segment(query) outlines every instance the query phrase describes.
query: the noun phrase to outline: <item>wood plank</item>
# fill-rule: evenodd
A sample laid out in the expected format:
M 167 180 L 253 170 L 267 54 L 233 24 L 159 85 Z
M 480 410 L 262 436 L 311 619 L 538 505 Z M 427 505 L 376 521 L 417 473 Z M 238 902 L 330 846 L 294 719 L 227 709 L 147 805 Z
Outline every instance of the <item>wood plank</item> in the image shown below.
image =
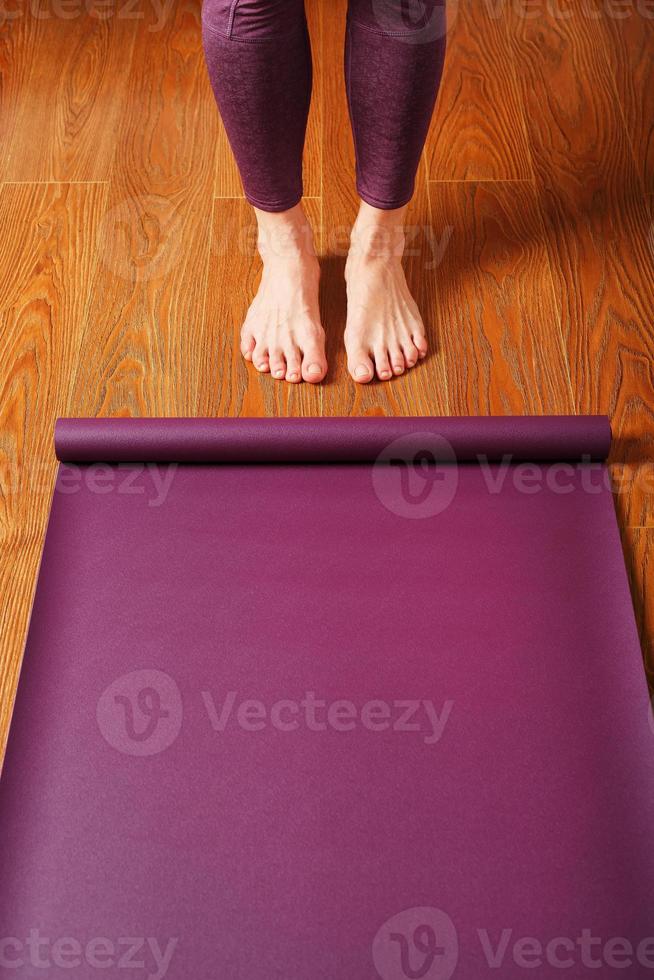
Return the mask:
M 3 555 L 0 564 L 0 766 L 4 755 L 18 681 L 42 548 L 47 517 L 47 506 L 39 519 L 35 506 L 34 522 L 42 525 L 31 533 L 17 528 L 0 530 L 0 549 Z
M 11 165 L 12 153 L 22 138 L 17 131 L 23 95 L 36 54 L 40 36 L 41 21 L 31 16 L 24 16 L 21 10 L 15 11 L 12 17 L 4 7 L 0 14 L 0 146 L 2 150 L 0 161 L 0 174 L 4 173 Z
M 557 299 L 560 306 L 576 411 L 607 413 L 611 418 L 616 439 L 612 459 L 634 465 L 653 463 L 654 358 L 654 265 L 649 245 L 650 221 L 603 46 L 601 29 L 595 20 L 579 17 L 555 18 L 544 10 L 536 21 L 512 16 L 508 18 L 526 111 L 526 118 Z M 618 497 L 622 522 L 636 525 L 654 522 L 651 494 L 644 494 L 635 482 L 633 492 Z
M 320 197 L 322 190 L 324 87 L 324 76 L 326 70 L 332 73 L 339 70 L 342 75 L 342 56 L 337 65 L 332 64 L 324 65 L 323 18 L 324 0 L 305 0 L 305 6 L 312 50 L 313 72 L 312 94 L 303 159 L 303 176 L 304 194 L 308 197 Z
M 345 0 L 336 0 L 323 8 L 324 62 L 331 67 L 324 74 L 324 99 L 329 108 L 323 119 L 324 173 L 322 207 L 324 227 L 321 290 L 321 315 L 327 338 L 327 352 L 329 368 L 324 388 L 323 407 L 325 415 L 340 415 L 393 414 L 388 384 L 374 382 L 365 386 L 356 385 L 347 374 L 343 342 L 346 312 L 345 288 L 343 275 L 351 226 L 357 213 L 358 203 L 355 187 L 354 152 L 342 72 L 333 70 L 332 65 L 341 65 L 345 34 Z
M 11 276 L 0 277 L 0 757 L 5 742 L 55 472 L 52 433 L 55 418 L 67 410 L 72 375 L 81 342 L 81 328 L 88 310 L 91 280 L 97 258 L 94 243 L 107 189 L 101 184 L 64 184 L 32 185 L 4 185 L 0 191 L 0 268 L 11 270 Z
M 243 189 L 239 173 L 224 126 L 216 108 L 217 120 L 216 151 L 216 164 L 214 190 L 214 197 L 219 198 L 239 198 L 244 199 Z
M 440 295 L 439 286 L 443 256 L 449 244 L 449 230 L 432 221 L 426 157 L 423 153 L 416 178 L 416 191 L 407 211 L 404 266 L 408 285 L 422 314 L 429 346 L 428 356 L 405 374 L 386 383 L 390 389 L 387 394 L 392 407 L 392 415 L 449 415 L 451 410 L 445 366 L 447 339 L 441 331 L 442 323 L 439 314 Z
M 261 271 L 261 263 L 256 248 L 256 222 L 252 208 L 245 200 L 215 200 L 214 206 L 213 233 L 207 283 L 206 315 L 209 358 L 208 375 L 220 381 L 204 389 L 203 414 L 223 416 L 300 415 L 317 416 L 322 413 L 322 387 L 304 383 L 292 384 L 276 381 L 268 374 L 261 374 L 241 357 L 239 345 L 241 326 L 258 285 Z M 320 218 L 320 202 L 310 200 L 305 202 L 305 209 L 313 227 L 319 232 Z
M 213 161 L 206 148 L 215 145 L 216 110 L 206 97 L 206 74 L 201 44 L 199 3 L 195 0 L 181 0 L 171 10 L 162 30 L 156 35 L 143 22 L 136 39 L 132 70 L 122 117 L 106 213 L 98 235 L 99 262 L 93 287 L 94 305 L 84 336 L 82 354 L 76 377 L 73 405 L 76 414 L 141 415 L 191 415 L 200 413 L 203 393 L 218 383 L 216 377 L 199 377 L 209 364 L 204 325 L 204 305 L 212 207 Z
M 595 0 L 599 21 L 605 36 L 605 48 L 616 88 L 639 175 L 648 194 L 654 193 L 654 13 L 650 5 L 637 3 L 626 5 L 619 9 L 620 17 L 612 16 L 614 9 Z
M 116 126 L 126 88 L 136 21 L 124 17 L 107 15 L 102 0 L 92 0 L 87 5 L 72 9 L 64 24 L 48 6 L 33 13 L 29 10 L 11 24 L 8 34 L 17 29 L 19 37 L 17 44 L 5 39 L 2 43 L 2 80 L 16 73 L 21 80 L 18 98 L 11 96 L 5 153 L 0 160 L 0 178 L 7 181 L 79 181 L 104 179 L 108 177 L 115 148 Z
M 532 172 L 526 136 L 522 102 L 516 81 L 509 43 L 504 27 L 504 17 L 495 4 L 468 0 L 460 0 L 448 7 L 447 50 L 443 77 L 426 149 L 429 165 L 429 175 L 432 180 L 468 180 L 531 179 Z
M 438 310 L 448 383 L 450 410 L 456 414 L 518 414 L 565 413 L 571 410 L 571 393 L 560 327 L 560 311 L 553 293 L 548 257 L 542 238 L 542 225 L 535 192 L 529 183 L 446 183 L 430 182 L 432 221 L 436 229 L 449 229 L 451 234 L 439 272 L 440 300 Z
M 324 116 L 324 181 L 323 192 L 324 250 L 321 309 L 328 340 L 327 346 L 330 365 L 323 397 L 323 410 L 326 415 L 400 414 L 405 415 L 446 414 L 447 400 L 441 353 L 434 312 L 437 304 L 434 246 L 427 191 L 426 168 L 423 160 L 417 177 L 416 194 L 407 217 L 410 241 L 405 265 L 408 281 L 424 317 L 430 344 L 430 357 L 406 374 L 389 382 L 374 381 L 364 386 L 354 383 L 347 372 L 343 341 L 346 313 L 344 270 L 350 232 L 358 207 L 354 176 L 354 152 L 344 87 L 340 76 L 328 70 L 325 75 L 325 104 L 331 108 Z M 323 8 L 324 27 L 325 63 L 340 62 L 344 43 L 344 3 L 340 0 Z

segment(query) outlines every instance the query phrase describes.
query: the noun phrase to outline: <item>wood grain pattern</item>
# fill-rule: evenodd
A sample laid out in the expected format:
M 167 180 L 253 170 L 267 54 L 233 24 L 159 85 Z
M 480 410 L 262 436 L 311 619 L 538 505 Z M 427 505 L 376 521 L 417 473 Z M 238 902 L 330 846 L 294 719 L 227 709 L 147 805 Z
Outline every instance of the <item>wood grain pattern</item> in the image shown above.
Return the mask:
M 0 176 L 11 164 L 12 152 L 20 141 L 28 139 L 28 134 L 23 132 L 18 126 L 19 117 L 24 93 L 35 57 L 39 37 L 40 21 L 34 17 L 20 16 L 11 18 L 4 8 L 0 12 L 0 147 L 2 147 L 2 158 L 0 162 Z
M 634 155 L 637 169 L 647 193 L 654 194 L 654 9 L 648 4 L 635 4 L 614 8 L 602 5 L 596 0 L 596 7 L 602 14 L 598 21 L 607 36 L 603 47 L 607 55 Z
M 76 376 L 75 403 L 83 414 L 133 414 L 178 415 L 197 414 L 201 398 L 198 388 L 199 373 L 206 362 L 204 307 L 210 241 L 214 160 L 206 148 L 215 146 L 216 116 L 207 86 L 200 34 L 200 9 L 196 0 L 179 0 L 155 41 L 144 23 L 137 30 L 130 80 L 131 111 L 124 113 L 119 131 L 107 207 L 97 239 L 99 261 L 93 286 L 94 306 L 84 334 L 84 352 Z
M 214 207 L 211 252 L 208 272 L 206 310 L 208 362 L 202 385 L 205 395 L 202 414 L 224 416 L 298 415 L 318 416 L 322 414 L 323 386 L 279 384 L 268 374 L 260 374 L 252 364 L 244 361 L 239 352 L 240 329 L 260 278 L 261 264 L 256 248 L 256 223 L 252 210 L 244 200 L 215 200 Z M 305 210 L 315 230 L 320 231 L 320 207 L 317 201 L 305 201 Z M 239 284 L 239 288 L 223 288 L 226 280 Z
M 430 179 L 435 180 L 466 180 L 531 179 L 532 173 L 524 121 L 524 110 L 517 84 L 507 36 L 503 26 L 504 4 L 481 3 L 477 0 L 456 0 L 448 5 L 447 56 L 435 116 L 426 148 Z
M 434 183 L 430 184 L 432 225 L 449 233 L 439 272 L 440 318 L 451 411 L 456 414 L 524 414 L 565 413 L 571 410 L 569 379 L 560 328 L 560 313 L 553 291 L 547 252 L 543 242 L 541 219 L 535 190 L 527 183 Z
M 654 408 L 654 328 L 654 267 L 649 243 L 650 221 L 603 45 L 606 39 L 596 21 L 577 17 L 559 21 L 543 10 L 538 20 L 512 18 L 510 25 L 526 109 L 526 118 L 556 296 L 561 309 L 576 411 L 609 413 L 616 441 L 612 459 L 633 465 L 652 464 L 654 444 L 651 425 Z M 620 494 L 621 515 L 627 524 L 654 523 L 651 494 L 641 493 L 639 481 L 634 481 L 632 494 Z
M 435 320 L 433 314 L 436 304 L 436 273 L 433 253 L 434 241 L 430 225 L 426 168 L 423 160 L 418 176 L 416 193 L 407 218 L 409 239 L 406 266 L 409 283 L 422 307 L 430 340 L 431 356 L 391 385 L 375 382 L 363 386 L 354 384 L 347 371 L 342 339 L 346 315 L 344 269 L 350 231 L 358 207 L 354 179 L 354 153 L 345 93 L 342 77 L 332 70 L 325 73 L 324 100 L 329 109 L 324 116 L 323 159 L 324 170 L 322 204 L 323 226 L 323 278 L 321 303 L 330 367 L 323 395 L 323 411 L 325 415 L 410 414 L 446 414 L 447 396 Z M 341 64 L 344 39 L 344 3 L 324 4 L 323 13 L 324 59 L 326 64 Z
M 354 180 L 354 153 L 341 67 L 345 36 L 344 3 L 323 5 L 324 61 L 332 69 L 324 73 L 324 100 L 329 109 L 324 118 L 323 147 L 324 170 L 323 181 L 322 214 L 324 227 L 321 293 L 321 306 L 323 322 L 327 336 L 327 353 L 330 366 L 323 398 L 324 412 L 328 415 L 392 413 L 392 395 L 385 386 L 374 384 L 356 387 L 348 380 L 342 343 L 342 335 L 345 323 L 345 288 L 343 274 L 351 226 L 356 214 L 357 204 Z
M 318 198 L 322 192 L 323 142 L 324 86 L 325 63 L 324 59 L 323 18 L 323 5 L 313 2 L 305 5 L 312 53 L 313 69 L 312 95 L 306 135 L 303 162 L 303 183 L 305 196 Z M 335 66 L 330 64 L 328 70 L 333 73 Z
M 428 324 L 431 356 L 415 370 L 389 384 L 354 385 L 346 371 L 342 343 L 345 314 L 344 259 L 357 204 L 342 64 L 346 0 L 306 0 L 314 57 L 314 89 L 305 154 L 307 207 L 322 255 L 321 309 L 328 336 L 329 373 L 324 386 L 288 386 L 259 375 L 239 358 L 238 333 L 261 268 L 253 246 L 253 218 L 217 117 L 201 51 L 200 0 L 178 0 L 159 15 L 142 0 L 131 17 L 42 18 L 27 10 L 12 20 L 0 12 L 0 178 L 10 182 L 0 188 L 0 316 L 0 697 L 0 740 L 6 736 L 54 471 L 51 424 L 57 414 L 325 415 L 607 411 L 617 436 L 612 465 L 617 505 L 645 653 L 653 670 L 652 538 L 654 527 L 653 260 L 651 24 L 608 21 L 606 3 L 571 0 L 527 9 L 524 5 L 452 0 L 448 58 L 443 86 L 408 218 L 407 276 Z
M 21 81 L 9 108 L 10 123 L 0 166 L 0 179 L 8 181 L 77 181 L 107 179 L 115 147 L 115 132 L 126 90 L 127 77 L 124 68 L 130 62 L 133 30 L 128 20 L 116 15 L 107 18 L 101 0 L 93 0 L 85 6 L 71 7 L 63 20 L 50 5 L 44 4 L 39 18 L 23 15 L 5 31 L 7 38 L 1 43 L 4 54 L 2 72 L 3 80 L 17 71 Z M 29 59 L 25 48 L 8 40 L 14 29 L 25 38 L 29 48 Z
M 219 198 L 240 198 L 244 200 L 243 188 L 236 163 L 230 149 L 228 138 L 222 122 L 218 117 L 217 124 L 215 155 L 216 162 L 215 170 L 214 197 Z
M 67 413 L 73 369 L 79 357 L 81 327 L 88 310 L 91 281 L 96 258 L 93 242 L 102 212 L 106 189 L 102 184 L 80 185 L 5 185 L 0 192 L 0 266 L 13 272 L 0 278 L 0 753 L 4 744 L 18 671 L 55 472 L 52 432 L 56 416 Z

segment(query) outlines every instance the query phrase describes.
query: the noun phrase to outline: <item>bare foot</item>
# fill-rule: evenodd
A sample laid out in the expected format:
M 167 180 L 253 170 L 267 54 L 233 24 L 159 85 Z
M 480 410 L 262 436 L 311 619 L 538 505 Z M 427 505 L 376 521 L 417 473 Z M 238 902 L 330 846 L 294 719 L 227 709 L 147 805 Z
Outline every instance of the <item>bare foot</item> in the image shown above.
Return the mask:
M 319 265 L 313 246 L 311 229 L 301 205 L 280 214 L 255 210 L 258 224 L 258 247 L 263 263 L 262 278 L 256 295 L 249 309 L 241 331 L 241 351 L 245 359 L 252 361 L 258 371 L 271 373 L 274 378 L 294 383 L 304 380 L 315 384 L 323 379 L 327 369 L 324 332 L 321 325 L 318 299 Z
M 367 383 L 376 375 L 381 380 L 387 380 L 413 366 L 427 354 L 427 342 L 422 318 L 408 287 L 402 266 L 402 258 L 405 237 L 403 227 L 406 208 L 390 211 L 379 210 L 363 202 L 352 232 L 350 249 L 345 270 L 348 303 L 346 328 L 344 337 L 349 371 L 356 382 Z

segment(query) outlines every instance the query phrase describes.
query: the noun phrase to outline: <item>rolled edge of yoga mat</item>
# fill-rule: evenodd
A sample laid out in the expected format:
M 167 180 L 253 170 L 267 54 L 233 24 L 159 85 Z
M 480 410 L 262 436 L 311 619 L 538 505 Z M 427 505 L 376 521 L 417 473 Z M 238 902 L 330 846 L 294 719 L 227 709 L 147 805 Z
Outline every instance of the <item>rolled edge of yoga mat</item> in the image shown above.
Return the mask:
M 498 461 L 510 456 L 512 462 L 559 460 L 605 460 L 611 446 L 611 429 L 607 416 L 574 416 L 287 418 L 62 418 L 55 423 L 55 447 L 58 460 L 70 463 L 172 462 L 183 463 L 295 463 L 374 462 L 395 440 L 408 437 L 425 440 L 425 447 L 435 454 L 435 461 Z

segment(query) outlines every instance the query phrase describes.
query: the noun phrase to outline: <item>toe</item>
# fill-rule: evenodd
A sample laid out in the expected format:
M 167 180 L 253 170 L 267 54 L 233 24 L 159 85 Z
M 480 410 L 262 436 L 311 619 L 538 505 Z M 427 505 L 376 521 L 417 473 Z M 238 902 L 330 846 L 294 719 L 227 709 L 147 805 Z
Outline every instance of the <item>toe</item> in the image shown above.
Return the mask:
M 251 361 L 252 359 L 252 354 L 255 347 L 255 339 L 251 334 L 243 332 L 241 338 L 240 348 L 242 355 L 246 360 Z
M 418 352 L 418 356 L 421 358 L 425 357 L 427 353 L 428 347 L 427 339 L 422 331 L 418 330 L 413 332 L 413 342 Z
M 389 358 L 393 373 L 398 376 L 403 373 L 405 369 L 405 360 L 404 355 L 399 347 L 393 347 L 389 353 Z
M 301 381 L 302 377 L 301 355 L 298 349 L 294 347 L 286 349 L 285 353 L 286 365 L 286 381 L 294 383 Z
M 316 383 L 321 381 L 325 377 L 327 365 L 324 354 L 319 347 L 311 345 L 306 347 L 303 352 L 302 365 L 302 376 L 306 382 Z
M 381 380 L 389 380 L 392 376 L 392 372 L 386 348 L 379 348 L 375 350 L 375 364 L 377 376 Z
M 411 368 L 417 363 L 419 356 L 419 350 L 412 341 L 407 339 L 402 345 L 405 362 L 407 367 Z
M 359 383 L 367 383 L 373 378 L 374 372 L 374 366 L 372 361 L 367 352 L 364 348 L 354 348 L 348 352 L 348 369 L 353 379 Z
M 252 353 L 252 360 L 256 369 L 263 373 L 267 373 L 270 368 L 268 351 L 266 347 L 256 344 Z
M 284 356 L 280 348 L 270 349 L 269 360 L 270 372 L 275 379 L 282 380 L 286 374 L 286 364 Z

